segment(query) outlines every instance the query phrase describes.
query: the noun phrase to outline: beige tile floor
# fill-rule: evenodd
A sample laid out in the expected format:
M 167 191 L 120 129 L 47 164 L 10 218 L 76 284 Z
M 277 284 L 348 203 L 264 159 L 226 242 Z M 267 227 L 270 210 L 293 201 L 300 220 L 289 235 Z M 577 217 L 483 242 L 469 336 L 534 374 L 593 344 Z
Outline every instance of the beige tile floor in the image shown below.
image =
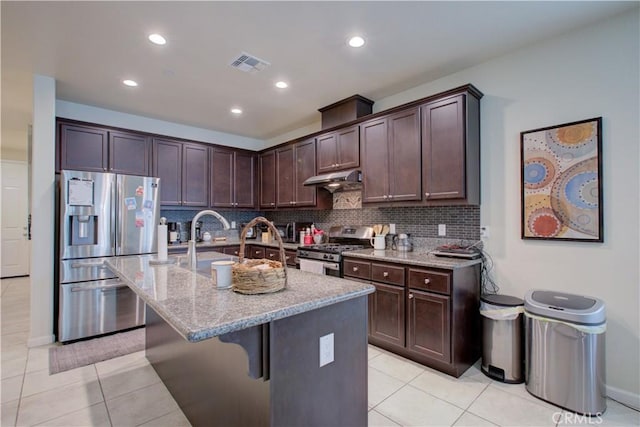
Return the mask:
M 1 280 L 1 374 L 1 426 L 142 426 L 167 427 L 188 426 L 188 421 L 141 352 L 53 375 L 48 374 L 48 347 L 26 348 L 29 328 L 29 278 Z M 482 374 L 476 365 L 456 379 L 371 346 L 369 350 L 369 426 L 556 426 L 577 424 L 571 415 L 528 394 L 522 385 L 508 385 L 493 381 Z M 601 420 L 592 419 L 592 424 L 606 426 L 640 426 L 640 413 L 609 399 L 608 408 Z

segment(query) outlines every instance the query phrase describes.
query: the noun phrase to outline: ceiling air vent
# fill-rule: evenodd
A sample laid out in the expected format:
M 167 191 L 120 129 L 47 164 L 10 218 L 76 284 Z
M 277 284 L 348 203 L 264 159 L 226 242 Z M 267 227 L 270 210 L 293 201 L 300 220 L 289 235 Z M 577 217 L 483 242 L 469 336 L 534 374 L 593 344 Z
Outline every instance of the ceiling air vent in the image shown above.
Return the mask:
M 254 73 L 262 70 L 271 64 L 245 52 L 242 52 L 239 57 L 232 61 L 230 65 L 242 71 Z

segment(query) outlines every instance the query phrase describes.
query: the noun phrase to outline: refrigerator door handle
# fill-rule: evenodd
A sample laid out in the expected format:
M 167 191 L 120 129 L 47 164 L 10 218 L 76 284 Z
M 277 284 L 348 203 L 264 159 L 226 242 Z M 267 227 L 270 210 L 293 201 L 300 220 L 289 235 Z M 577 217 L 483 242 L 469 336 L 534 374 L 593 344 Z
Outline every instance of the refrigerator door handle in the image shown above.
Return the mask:
M 111 235 L 112 253 L 117 256 L 119 253 L 120 249 L 117 244 L 117 236 L 119 232 L 116 225 L 121 224 L 120 214 L 121 210 L 120 201 L 121 191 L 120 187 L 121 183 L 118 175 L 113 175 L 114 184 L 112 187 L 112 195 L 113 207 L 111 213 L 111 228 L 112 232 Z

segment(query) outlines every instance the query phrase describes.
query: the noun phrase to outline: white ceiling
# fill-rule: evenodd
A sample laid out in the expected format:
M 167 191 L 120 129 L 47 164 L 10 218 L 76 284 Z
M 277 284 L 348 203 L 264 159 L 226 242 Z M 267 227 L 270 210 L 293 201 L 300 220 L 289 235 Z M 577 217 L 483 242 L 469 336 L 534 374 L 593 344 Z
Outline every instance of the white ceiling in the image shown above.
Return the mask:
M 24 130 L 31 121 L 32 77 L 34 73 L 55 77 L 57 98 L 60 99 L 265 140 L 319 120 L 317 109 L 354 94 L 376 100 L 536 42 L 637 7 L 637 2 L 309 2 L 2 2 L 2 132 Z M 228 66 L 243 50 L 272 64 L 260 73 L 248 74 Z M 358 50 L 346 46 L 347 36 L 362 33 L 368 44 Z M 154 31 L 163 34 L 169 42 L 163 47 L 152 45 L 146 36 Z M 134 89 L 123 87 L 121 79 L 135 78 L 141 85 Z M 287 90 L 275 89 L 274 83 L 282 78 L 291 84 Z M 237 105 L 245 111 L 241 117 L 233 117 L 228 110 Z

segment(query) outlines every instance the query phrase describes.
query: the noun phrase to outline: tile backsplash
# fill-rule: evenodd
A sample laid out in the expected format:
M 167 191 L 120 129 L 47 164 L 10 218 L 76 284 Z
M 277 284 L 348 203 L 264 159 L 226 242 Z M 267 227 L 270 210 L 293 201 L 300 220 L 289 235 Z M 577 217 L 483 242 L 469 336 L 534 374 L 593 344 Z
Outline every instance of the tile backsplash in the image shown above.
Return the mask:
M 362 208 L 360 192 L 353 192 L 334 193 L 334 208 L 329 210 L 297 210 L 261 211 L 218 210 L 229 222 L 236 221 L 237 227 L 257 216 L 263 216 L 276 223 L 285 223 L 293 221 L 315 222 L 320 228 L 327 228 L 332 225 L 367 225 L 396 223 L 396 233 L 409 233 L 416 238 L 438 238 L 438 224 L 446 224 L 446 239 L 458 239 L 476 241 L 480 239 L 480 206 L 399 207 Z M 162 215 L 169 221 L 189 222 L 200 209 L 188 210 L 163 210 Z M 225 235 L 220 222 L 211 216 L 204 216 L 203 221 L 203 231 L 209 231 L 215 236 Z M 229 233 L 237 235 L 237 230 Z

